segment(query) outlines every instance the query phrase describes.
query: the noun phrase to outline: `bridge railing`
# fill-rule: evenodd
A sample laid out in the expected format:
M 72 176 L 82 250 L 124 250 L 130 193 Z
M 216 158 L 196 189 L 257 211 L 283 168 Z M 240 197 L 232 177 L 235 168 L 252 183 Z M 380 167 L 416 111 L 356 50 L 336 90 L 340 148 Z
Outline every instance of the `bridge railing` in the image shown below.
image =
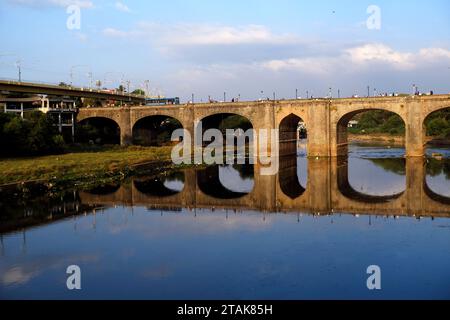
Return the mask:
M 118 95 L 126 97 L 138 98 L 142 98 L 142 99 L 146 98 L 145 96 L 128 93 L 116 91 L 112 92 L 108 92 L 111 90 L 101 89 L 94 89 L 90 87 L 79 87 L 68 84 L 64 85 L 53 83 L 41 81 L 37 81 L 23 80 L 19 81 L 15 79 L 0 77 L 0 82 L 14 85 L 37 86 L 35 87 L 43 86 L 51 88 L 56 88 L 68 90 L 79 91 L 83 91 L 95 93 L 105 94 Z

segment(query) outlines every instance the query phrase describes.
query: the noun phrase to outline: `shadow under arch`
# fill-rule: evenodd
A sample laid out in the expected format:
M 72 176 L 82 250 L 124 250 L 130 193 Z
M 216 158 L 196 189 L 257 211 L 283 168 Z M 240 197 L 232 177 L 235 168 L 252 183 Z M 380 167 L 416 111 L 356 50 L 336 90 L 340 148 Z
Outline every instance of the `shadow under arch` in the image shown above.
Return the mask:
M 290 114 L 281 121 L 279 126 L 280 132 L 279 140 L 280 144 L 280 156 L 279 181 L 282 192 L 287 196 L 293 200 L 303 195 L 306 190 L 300 183 L 298 173 L 298 145 L 300 138 L 304 139 L 307 138 L 307 134 L 306 127 L 301 127 L 300 124 L 304 122 L 300 117 L 294 114 Z
M 132 129 L 133 144 L 137 145 L 148 146 L 162 146 L 167 145 L 172 143 L 171 138 L 173 131 L 183 128 L 181 122 L 177 119 L 173 117 L 164 115 L 152 115 L 150 116 L 144 117 L 136 121 Z
M 222 132 L 223 139 L 224 155 L 232 152 L 239 157 L 245 157 L 253 147 L 250 140 L 254 139 L 253 134 L 251 134 L 252 138 L 247 134 L 239 138 L 236 136 L 233 142 L 233 146 L 227 144 L 226 129 L 235 130 L 242 129 L 246 134 L 247 131 L 254 128 L 252 122 L 245 116 L 235 113 L 218 113 L 207 116 L 201 119 L 202 134 L 211 129 L 216 129 Z M 237 148 L 243 146 L 238 144 L 239 139 L 245 146 L 245 150 L 240 150 Z M 212 142 L 208 141 L 202 141 L 203 147 L 207 146 Z M 198 130 L 197 126 L 196 130 Z
M 341 157 L 347 157 L 349 150 L 349 144 L 348 140 L 349 126 L 350 121 L 357 115 L 369 112 L 374 112 L 379 111 L 399 118 L 393 118 L 397 122 L 400 118 L 403 125 L 403 131 L 406 127 L 406 123 L 401 115 L 395 112 L 374 107 L 375 108 L 370 108 L 360 109 L 346 114 L 341 117 L 338 121 L 336 129 L 336 137 L 337 155 Z M 405 132 L 403 132 L 403 136 L 405 136 Z
M 210 166 L 203 170 L 197 171 L 197 184 L 200 190 L 206 195 L 213 197 L 213 198 L 226 200 L 239 199 L 249 194 L 242 192 L 237 192 L 230 190 L 223 186 L 220 180 L 220 168 L 219 164 L 214 166 Z
M 89 117 L 91 118 L 86 118 L 78 122 L 76 128 L 76 141 L 83 143 L 89 143 L 90 141 L 94 142 L 98 144 L 120 144 L 120 140 L 121 130 L 119 124 L 114 120 L 109 118 L 103 117 Z
M 351 200 L 363 203 L 370 203 L 374 204 L 381 203 L 387 203 L 392 201 L 398 199 L 404 195 L 406 191 L 401 192 L 393 195 L 385 196 L 377 196 L 365 194 L 354 189 L 351 185 L 349 181 L 348 168 L 348 158 L 340 158 L 337 162 L 337 182 L 338 188 L 342 195 Z
M 183 182 L 183 189 L 185 188 L 185 177 L 183 172 L 176 172 L 164 177 L 161 177 L 137 178 L 133 180 L 133 184 L 138 191 L 145 195 L 156 197 L 168 197 L 176 195 L 182 192 L 183 190 L 174 190 L 169 188 L 164 184 L 169 180 L 174 180 L 178 181 Z

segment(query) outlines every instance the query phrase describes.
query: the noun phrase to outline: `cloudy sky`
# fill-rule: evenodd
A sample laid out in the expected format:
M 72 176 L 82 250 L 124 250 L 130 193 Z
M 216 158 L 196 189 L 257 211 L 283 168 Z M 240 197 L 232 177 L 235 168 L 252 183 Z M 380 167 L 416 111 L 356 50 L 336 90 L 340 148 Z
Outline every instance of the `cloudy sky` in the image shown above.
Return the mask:
M 162 93 L 168 96 L 180 96 L 184 102 L 194 93 L 197 100 L 206 100 L 208 96 L 221 100 L 225 91 L 229 98 L 240 94 L 243 99 L 255 99 L 276 93 L 277 97 L 293 98 L 297 88 L 300 96 L 305 96 L 307 91 L 316 96 L 325 96 L 331 87 L 336 96 L 338 88 L 343 96 L 367 94 L 367 85 L 379 92 L 411 92 L 414 83 L 423 91 L 450 92 L 450 4 L 448 0 L 408 1 L 373 0 L 369 1 L 339 0 L 308 1 L 294 0 L 167 0 L 163 1 L 65 0 L 0 0 L 0 78 L 17 78 L 16 60 L 20 60 L 23 79 L 49 82 L 72 81 L 76 84 L 85 85 L 89 83 L 89 72 L 106 87 L 117 87 L 123 79 L 131 81 L 131 88 L 142 87 L 147 79 L 154 93 Z M 78 21 L 73 5 L 81 11 Z

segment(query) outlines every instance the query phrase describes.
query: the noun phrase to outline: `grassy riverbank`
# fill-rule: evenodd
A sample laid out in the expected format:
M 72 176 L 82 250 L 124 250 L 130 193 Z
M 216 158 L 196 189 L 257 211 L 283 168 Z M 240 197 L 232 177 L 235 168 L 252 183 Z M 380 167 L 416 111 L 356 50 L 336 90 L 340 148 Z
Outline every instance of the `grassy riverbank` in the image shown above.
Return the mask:
M 78 184 L 100 182 L 103 180 L 125 177 L 133 173 L 139 167 L 148 164 L 148 167 L 158 169 L 171 165 L 170 159 L 171 147 L 146 148 L 142 147 L 130 147 L 126 148 L 118 147 L 96 147 L 98 148 L 81 149 L 73 149 L 68 153 L 60 155 L 20 158 L 0 159 L 0 185 L 12 184 L 25 182 L 40 181 L 61 185 L 66 184 Z

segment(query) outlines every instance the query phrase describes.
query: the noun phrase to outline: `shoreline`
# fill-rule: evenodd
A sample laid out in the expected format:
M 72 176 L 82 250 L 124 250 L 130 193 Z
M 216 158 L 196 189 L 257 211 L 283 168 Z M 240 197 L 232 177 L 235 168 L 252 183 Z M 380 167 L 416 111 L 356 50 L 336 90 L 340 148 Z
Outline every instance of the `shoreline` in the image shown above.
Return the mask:
M 143 174 L 157 174 L 165 171 L 184 167 L 174 165 L 170 159 L 172 146 L 160 147 L 143 147 L 133 146 L 129 147 L 107 146 L 90 148 L 72 148 L 67 154 L 20 158 L 12 158 L 0 159 L 0 170 L 3 174 L 0 178 L 0 192 L 9 189 L 20 188 L 25 189 L 29 186 L 40 186 L 48 190 L 61 190 L 73 187 L 82 188 L 102 185 L 123 180 L 132 176 Z M 362 135 L 348 134 L 349 143 L 375 144 L 395 146 L 403 146 L 405 142 L 404 136 L 395 136 L 383 134 Z M 450 141 L 445 139 L 435 139 L 428 137 L 427 142 L 433 146 L 450 147 Z
M 353 143 L 357 142 L 368 143 L 379 143 L 383 144 L 385 143 L 397 145 L 404 145 L 406 140 L 404 136 L 396 136 L 385 134 L 375 134 L 367 135 L 349 134 L 348 137 L 349 142 Z M 450 147 L 450 139 L 443 139 L 431 137 L 426 137 L 425 143 L 435 146 Z
M 166 147 L 158 148 L 130 147 L 126 148 L 118 147 L 106 147 L 93 150 L 77 150 L 65 154 L 25 158 L 10 158 L 0 160 L 0 170 L 3 174 L 0 178 L 0 192 L 17 189 L 23 190 L 41 188 L 48 191 L 62 190 L 73 187 L 80 188 L 86 188 L 121 181 L 132 176 L 145 173 L 156 174 L 162 171 L 173 169 L 174 165 L 170 159 L 171 148 Z

